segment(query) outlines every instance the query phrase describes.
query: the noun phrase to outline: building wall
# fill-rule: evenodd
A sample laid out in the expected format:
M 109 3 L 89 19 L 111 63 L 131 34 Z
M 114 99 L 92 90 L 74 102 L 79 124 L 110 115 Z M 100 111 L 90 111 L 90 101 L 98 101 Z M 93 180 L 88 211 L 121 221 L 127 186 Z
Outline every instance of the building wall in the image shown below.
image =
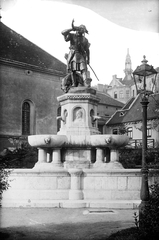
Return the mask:
M 28 71 L 27 69 L 23 69 L 16 67 L 1 65 L 0 68 L 1 75 L 0 90 L 0 99 L 1 97 L 0 106 L 1 115 L 0 122 L 0 136 L 11 135 L 15 135 L 19 136 L 22 135 L 22 105 L 25 100 L 27 100 L 31 102 L 33 106 L 34 112 L 33 116 L 34 120 L 34 125 L 32 134 L 56 133 L 57 129 L 56 119 L 57 113 L 57 108 L 59 104 L 56 97 L 64 93 L 60 89 L 61 82 L 59 76 L 55 76 L 43 73 Z
M 147 139 L 148 147 L 158 147 L 159 143 L 159 120 L 152 120 L 147 122 Z M 138 144 L 142 143 L 142 122 L 137 122 L 139 123 L 129 123 L 124 126 L 129 130 L 128 132 L 128 136 L 129 136 L 131 141 L 136 140 L 136 144 Z M 120 126 L 118 125 L 114 125 L 116 126 L 107 127 L 106 125 L 106 133 L 109 134 L 113 134 L 114 130 L 118 130 Z
M 131 88 L 127 86 L 114 86 L 113 88 L 109 88 L 107 91 L 108 94 L 113 98 L 123 103 L 125 103 L 130 99 L 131 95 Z

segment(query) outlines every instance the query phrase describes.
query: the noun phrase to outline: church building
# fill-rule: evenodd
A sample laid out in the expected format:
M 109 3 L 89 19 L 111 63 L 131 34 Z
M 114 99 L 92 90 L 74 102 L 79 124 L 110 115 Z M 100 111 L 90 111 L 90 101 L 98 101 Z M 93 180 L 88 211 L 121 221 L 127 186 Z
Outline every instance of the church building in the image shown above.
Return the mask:
M 125 68 L 124 70 L 125 76 L 122 80 L 122 78 L 117 78 L 117 75 L 113 75 L 113 78 L 109 85 L 107 89 L 107 92 L 110 96 L 123 103 L 126 103 L 133 95 L 131 92 L 131 86 L 135 84 L 134 83 L 132 73 L 132 67 L 131 58 L 129 53 L 129 49 L 127 49 L 127 53 L 125 63 Z
M 57 96 L 63 94 L 61 87 L 61 79 L 66 75 L 66 65 L 14 31 L 1 22 L 0 23 L 0 31 L 1 35 L 0 42 L 0 112 L 1 116 L 0 121 L 0 150 L 1 150 L 9 145 L 12 146 L 8 141 L 17 140 L 21 137 L 25 139 L 28 135 L 49 133 L 54 134 L 57 130 L 56 118 L 57 114 L 57 105 L 58 107 Z
M 118 78 L 117 75 L 113 75 L 113 77 L 109 85 L 98 84 L 96 87 L 100 92 L 106 93 L 113 98 L 118 101 L 125 104 L 126 103 L 133 97 L 135 97 L 137 96 L 137 92 L 133 77 L 133 74 L 131 58 L 129 53 L 129 49 L 127 49 L 127 53 L 125 61 L 125 67 L 124 71 L 125 75 L 123 79 L 122 78 Z M 151 91 L 153 91 L 153 93 L 158 93 L 159 91 L 159 75 L 158 73 L 155 80 L 154 78 L 154 76 L 153 75 L 147 76 L 147 89 Z M 158 66 L 155 70 L 159 73 L 159 68 Z M 155 85 L 154 82 L 154 80 L 155 81 Z

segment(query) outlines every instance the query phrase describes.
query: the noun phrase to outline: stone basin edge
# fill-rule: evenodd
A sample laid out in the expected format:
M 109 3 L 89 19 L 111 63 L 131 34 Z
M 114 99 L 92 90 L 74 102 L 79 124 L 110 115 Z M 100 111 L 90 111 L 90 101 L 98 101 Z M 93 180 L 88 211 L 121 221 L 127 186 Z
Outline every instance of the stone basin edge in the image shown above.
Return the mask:
M 54 135 L 46 134 L 44 135 L 34 135 L 28 136 L 28 140 L 29 144 L 33 147 L 42 148 L 52 148 L 71 147 L 104 147 L 117 148 L 122 147 L 127 145 L 129 141 L 129 137 L 125 135 L 114 135 L 110 134 L 100 135 L 80 135 L 76 136 L 72 135 Z

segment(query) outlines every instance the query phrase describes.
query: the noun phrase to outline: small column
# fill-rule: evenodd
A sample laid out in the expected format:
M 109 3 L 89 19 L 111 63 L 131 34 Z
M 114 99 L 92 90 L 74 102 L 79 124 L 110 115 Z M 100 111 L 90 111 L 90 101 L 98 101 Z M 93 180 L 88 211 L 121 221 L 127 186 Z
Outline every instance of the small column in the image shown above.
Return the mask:
M 68 172 L 70 173 L 71 177 L 71 189 L 69 191 L 69 199 L 72 200 L 78 200 L 83 199 L 83 193 L 80 188 L 80 176 L 82 172 L 82 170 L 80 169 L 69 169 Z
M 112 162 L 119 162 L 119 151 L 115 149 L 111 149 L 110 156 L 111 163 Z
M 108 166 L 105 168 L 110 169 L 123 169 L 123 167 L 121 163 L 119 163 L 119 150 L 117 149 L 111 149 L 110 152 L 110 162 L 106 164 Z
M 63 165 L 61 161 L 61 152 L 60 148 L 56 149 L 53 149 L 52 156 L 52 160 L 51 164 L 56 168 L 60 168 L 64 166 Z
M 50 163 L 52 159 L 50 151 L 48 152 L 47 153 L 47 163 Z
M 44 149 L 39 148 L 38 151 L 38 164 L 45 163 L 47 162 L 47 151 Z
M 102 167 L 104 163 L 104 159 L 103 150 L 102 148 L 96 148 L 96 161 L 93 165 L 93 167 L 98 168 Z

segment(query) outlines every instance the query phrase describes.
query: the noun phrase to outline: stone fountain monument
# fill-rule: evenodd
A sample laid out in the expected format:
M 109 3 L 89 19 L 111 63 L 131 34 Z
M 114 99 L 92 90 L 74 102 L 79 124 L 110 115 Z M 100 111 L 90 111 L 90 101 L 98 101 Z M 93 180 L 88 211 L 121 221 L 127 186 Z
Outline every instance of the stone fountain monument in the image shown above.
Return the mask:
M 2 207 L 49 207 L 72 208 L 81 208 L 85 207 L 92 208 L 137 208 L 140 202 L 140 194 L 141 176 L 140 169 L 124 169 L 119 162 L 119 149 L 128 144 L 129 138 L 124 135 L 103 135 L 98 131 L 97 124 L 99 117 L 97 114 L 97 108 L 99 100 L 96 94 L 96 90 L 91 87 L 91 80 L 87 68 L 89 64 L 89 49 L 90 45 L 84 34 L 89 34 L 84 24 L 78 27 L 74 26 L 74 21 L 72 21 L 72 28 L 62 31 L 65 41 L 70 41 L 70 52 L 65 55 L 67 62 L 67 74 L 62 81 L 61 87 L 64 91 L 64 95 L 57 97 L 61 107 L 61 116 L 57 116 L 57 121 L 61 121 L 61 127 L 59 131 L 56 135 L 49 134 L 45 135 L 33 135 L 28 137 L 29 144 L 34 147 L 38 148 L 38 161 L 32 169 L 14 169 L 10 176 L 10 187 L 7 191 L 3 193 L 3 198 Z M 151 172 L 150 181 L 152 183 L 158 178 Z
M 29 144 L 34 147 L 38 148 L 39 154 L 38 161 L 34 167 L 37 171 L 44 172 L 57 171 L 57 173 L 63 170 L 69 173 L 71 180 L 69 194 L 69 200 L 80 200 L 84 198 L 83 192 L 81 188 L 81 179 L 82 175 L 86 169 L 90 170 L 96 173 L 104 169 L 105 172 L 114 169 L 122 169 L 123 167 L 119 162 L 118 149 L 126 145 L 129 140 L 127 136 L 119 135 L 101 135 L 97 127 L 97 122 L 100 117 L 97 114 L 97 107 L 100 100 L 96 95 L 96 90 L 91 87 L 91 79 L 87 67 L 89 63 L 89 49 L 90 45 L 84 34 L 89 32 L 83 24 L 78 27 L 74 27 L 74 20 L 72 23 L 72 28 L 63 31 L 62 33 L 66 41 L 70 41 L 70 50 L 69 54 L 66 54 L 67 64 L 67 69 L 68 71 L 66 76 L 62 81 L 61 87 L 64 91 L 64 95 L 57 97 L 61 107 L 61 116 L 57 116 L 57 120 L 61 122 L 61 127 L 57 135 L 37 135 L 29 136 Z M 108 164 L 103 160 L 107 157 L 103 155 L 107 148 L 107 156 L 110 160 Z
M 66 41 L 70 41 L 70 53 L 65 55 L 67 60 L 67 70 L 68 72 L 66 76 L 62 81 L 61 88 L 66 93 L 58 98 L 61 108 L 61 115 L 56 118 L 61 121 L 61 127 L 57 135 L 41 135 L 29 136 L 29 141 L 30 145 L 39 148 L 39 160 L 35 167 L 43 170 L 48 168 L 47 157 L 47 153 L 52 152 L 51 157 L 53 160 L 52 166 L 60 168 L 63 167 L 67 169 L 82 169 L 96 167 L 107 168 L 122 168 L 122 165 L 118 161 L 118 148 L 125 146 L 128 142 L 128 137 L 120 135 L 101 135 L 97 127 L 99 116 L 97 116 L 97 107 L 100 100 L 96 95 L 96 90 L 91 87 L 91 79 L 87 67 L 89 64 L 89 49 L 90 45 L 85 35 L 88 31 L 84 25 L 80 25 L 79 27 L 74 26 L 74 19 L 72 22 L 72 28 L 63 31 L 62 33 Z M 110 163 L 104 164 L 103 159 L 104 157 L 103 152 L 104 148 L 110 149 Z M 95 163 L 92 165 L 92 158 Z
M 97 208 L 134 208 L 138 206 L 140 197 L 141 174 L 139 169 L 124 169 L 119 162 L 119 149 L 128 144 L 129 138 L 124 135 L 103 135 L 98 131 L 97 124 L 99 117 L 97 114 L 97 107 L 100 100 L 96 94 L 96 90 L 91 87 L 91 80 L 87 68 L 89 64 L 89 49 L 90 45 L 85 36 L 88 32 L 84 24 L 78 27 L 74 26 L 74 20 L 71 28 L 63 31 L 62 34 L 65 40 L 70 42 L 70 52 L 65 55 L 67 62 L 67 74 L 62 80 L 61 87 L 65 93 L 57 98 L 61 106 L 61 115 L 56 118 L 62 123 L 59 132 L 55 135 L 51 134 L 41 135 L 33 135 L 28 137 L 28 141 L 31 146 L 38 148 L 38 161 L 32 169 L 16 169 L 10 174 L 11 182 L 11 186 L 3 195 L 2 207 L 54 207 L 78 208 L 82 207 Z

